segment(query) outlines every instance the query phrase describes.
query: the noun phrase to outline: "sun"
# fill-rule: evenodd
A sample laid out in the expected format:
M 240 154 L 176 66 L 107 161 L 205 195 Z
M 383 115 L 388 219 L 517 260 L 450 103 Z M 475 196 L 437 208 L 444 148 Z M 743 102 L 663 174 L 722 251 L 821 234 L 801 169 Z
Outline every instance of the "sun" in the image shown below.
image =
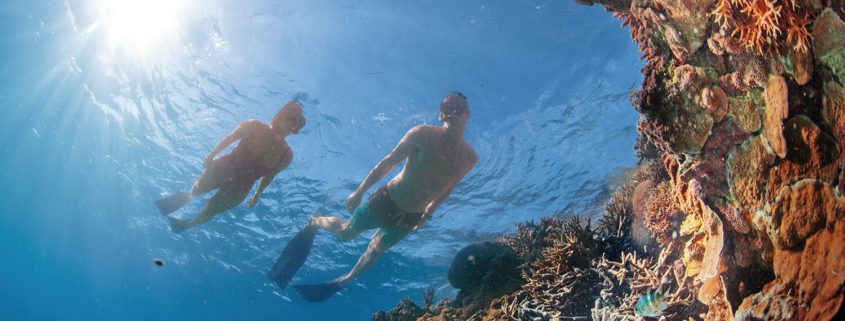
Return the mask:
M 188 0 L 99 0 L 100 21 L 106 29 L 110 41 L 114 44 L 129 47 L 128 49 L 146 51 L 151 49 L 178 33 L 182 16 L 186 9 Z

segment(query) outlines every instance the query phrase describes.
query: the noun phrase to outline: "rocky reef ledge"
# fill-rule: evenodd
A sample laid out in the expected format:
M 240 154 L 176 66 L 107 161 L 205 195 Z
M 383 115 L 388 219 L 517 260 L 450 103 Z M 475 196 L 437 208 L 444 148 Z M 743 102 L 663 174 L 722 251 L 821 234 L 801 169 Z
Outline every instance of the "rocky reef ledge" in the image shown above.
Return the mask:
M 635 148 L 641 160 L 636 174 L 609 199 L 602 217 L 594 222 L 571 215 L 558 215 L 519 225 L 515 233 L 483 245 L 482 255 L 458 255 L 451 271 L 450 282 L 461 290 L 457 298 L 433 304 L 430 294 L 424 308 L 405 300 L 396 309 L 374 315 L 372 320 L 656 320 L 633 313 L 638 299 L 648 291 L 660 290 L 668 307 L 659 318 L 673 320 L 845 320 L 842 303 L 845 292 L 845 126 L 845 0 L 575 0 L 580 3 L 602 5 L 628 26 L 645 59 L 642 88 L 632 95 L 632 103 L 641 116 L 638 125 L 639 138 Z

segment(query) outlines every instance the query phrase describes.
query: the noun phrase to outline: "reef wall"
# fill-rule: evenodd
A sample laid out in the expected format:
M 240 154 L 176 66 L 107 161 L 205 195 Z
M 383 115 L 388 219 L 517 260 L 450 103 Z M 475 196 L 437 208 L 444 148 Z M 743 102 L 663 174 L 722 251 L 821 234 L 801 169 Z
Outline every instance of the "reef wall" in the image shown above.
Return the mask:
M 671 320 L 831 320 L 841 316 L 845 280 L 845 144 L 845 0 L 575 0 L 580 3 L 602 5 L 631 28 L 631 37 L 641 48 L 644 60 L 642 89 L 632 94 L 633 106 L 641 113 L 637 151 L 641 159 L 640 170 L 606 204 L 604 217 L 595 224 L 576 218 L 550 218 L 518 226 L 517 233 L 500 239 L 525 261 L 522 272 L 525 285 L 512 293 L 468 305 L 450 300 L 426 309 L 418 320 L 639 320 L 633 311 L 638 298 L 649 290 L 660 290 L 668 306 L 662 315 Z

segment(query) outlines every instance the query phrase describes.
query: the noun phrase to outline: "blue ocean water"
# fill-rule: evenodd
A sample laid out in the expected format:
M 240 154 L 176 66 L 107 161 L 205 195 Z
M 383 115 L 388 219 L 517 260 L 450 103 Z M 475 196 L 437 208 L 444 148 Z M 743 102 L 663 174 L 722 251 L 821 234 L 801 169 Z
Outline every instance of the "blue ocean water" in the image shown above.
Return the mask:
M 613 184 L 613 178 L 636 161 L 633 152 L 637 118 L 627 94 L 638 86 L 641 60 L 625 29 L 599 6 L 587 7 L 568 1 L 458 1 L 76 0 L 36 1 L 6 0 L 0 8 L 0 132 L 0 320 L 366 320 L 378 309 L 388 309 L 405 296 L 420 301 L 420 289 L 435 285 L 438 299 L 456 294 L 444 277 L 452 255 L 465 244 L 512 231 L 515 223 L 559 212 L 597 213 Z M 290 289 L 280 290 L 264 277 L 287 242 L 315 211 L 350 217 L 343 209 L 343 200 L 411 126 L 437 123 L 437 103 L 453 89 L 468 95 L 472 114 L 466 137 L 479 153 L 479 163 L 425 227 L 403 240 L 352 286 L 322 304 L 306 303 Z M 241 121 L 250 117 L 266 121 L 291 97 L 302 101 L 308 122 L 301 134 L 287 139 L 296 153 L 291 167 L 278 175 L 255 208 L 240 206 L 187 233 L 174 236 L 152 203 L 166 193 L 188 189 L 199 174 L 203 157 Z M 311 256 L 293 282 L 322 282 L 348 271 L 369 240 L 363 236 L 345 244 L 321 231 Z M 191 217 L 202 204 L 196 200 L 178 214 Z M 164 259 L 164 267 L 154 266 L 153 258 Z

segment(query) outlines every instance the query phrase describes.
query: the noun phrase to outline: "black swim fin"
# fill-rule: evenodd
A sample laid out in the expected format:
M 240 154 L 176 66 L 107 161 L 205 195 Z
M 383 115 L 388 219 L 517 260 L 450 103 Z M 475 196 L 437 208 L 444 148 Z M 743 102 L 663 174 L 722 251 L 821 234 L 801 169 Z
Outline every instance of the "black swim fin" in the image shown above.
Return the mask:
M 312 247 L 313 243 L 318 227 L 313 225 L 308 225 L 290 240 L 277 260 L 271 271 L 267 275 L 268 278 L 276 283 L 280 288 L 284 289 L 296 273 L 304 263 L 308 256 Z
M 323 284 L 301 285 L 294 285 L 294 287 L 300 295 L 306 300 L 312 302 L 319 302 L 323 301 L 327 299 L 342 289 L 343 287 L 338 281 L 333 281 L 328 283 Z
M 171 226 L 171 231 L 174 233 L 178 234 L 183 232 L 189 228 L 190 228 L 190 221 L 192 220 L 185 220 L 168 217 L 169 222 Z
M 181 192 L 169 196 L 160 200 L 156 201 L 156 205 L 162 215 L 167 215 L 174 212 L 185 205 L 191 198 L 191 194 L 188 192 Z

